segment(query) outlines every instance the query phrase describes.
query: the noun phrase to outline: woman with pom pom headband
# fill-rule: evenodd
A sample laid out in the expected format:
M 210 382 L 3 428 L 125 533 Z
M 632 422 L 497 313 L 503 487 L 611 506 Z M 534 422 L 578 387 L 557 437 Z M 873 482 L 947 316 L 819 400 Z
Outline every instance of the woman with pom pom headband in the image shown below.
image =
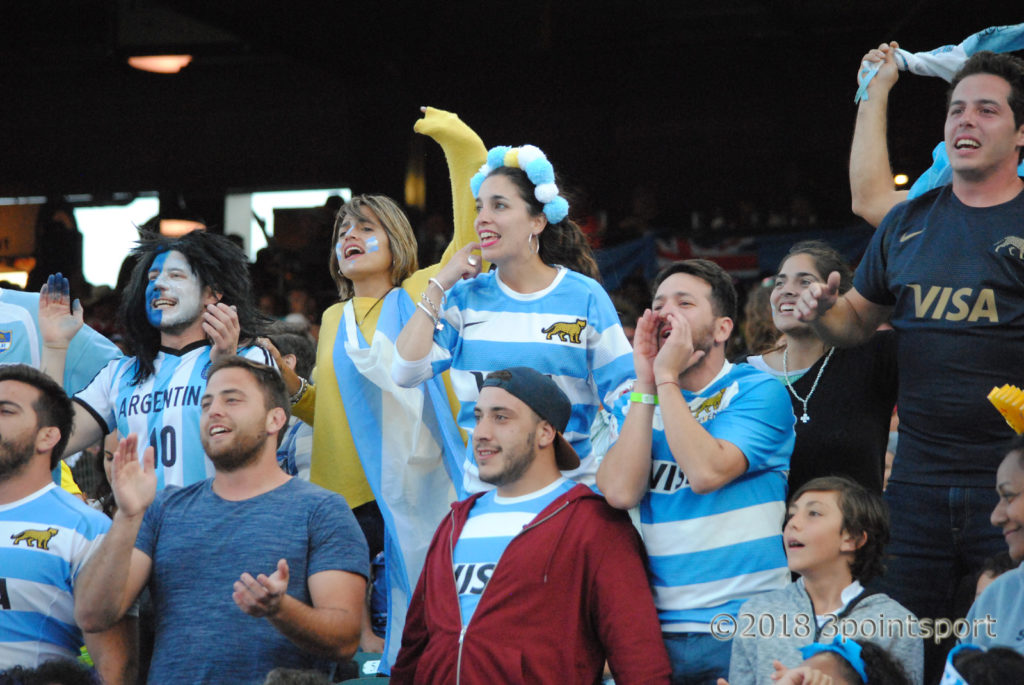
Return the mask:
M 571 399 L 574 408 L 565 435 L 581 458 L 580 467 L 562 472 L 565 476 L 589 485 L 594 484 L 598 456 L 590 442 L 591 425 L 601 405 L 611 406 L 614 391 L 632 378 L 632 352 L 607 293 L 596 280 L 596 264 L 580 228 L 568 217 L 570 206 L 559 190 L 553 165 L 539 148 L 529 145 L 516 148 L 504 146 L 491 149 L 469 184 L 477 209 L 475 228 L 480 243 L 459 251 L 424 291 L 419 311 L 406 325 L 398 339 L 391 375 L 399 385 L 413 385 L 449 367 L 460 407 L 458 424 L 470 436 L 475 428 L 474 410 L 481 378 L 490 372 L 513 366 L 528 366 L 550 376 Z M 480 479 L 470 439 L 464 462 L 464 487 L 470 493 L 491 487 Z M 493 271 L 480 273 L 484 261 L 497 267 Z
M 555 182 L 554 168 L 540 149 L 532 145 L 525 145 L 519 148 L 500 146 L 491 149 L 488 154 L 487 161 L 471 181 L 471 187 L 474 197 L 479 197 L 480 188 L 484 180 L 496 169 L 503 166 L 521 169 L 535 186 L 534 196 L 543 206 L 543 212 L 550 223 L 557 224 L 568 216 L 569 206 L 567 200 L 559 195 L 559 190 Z

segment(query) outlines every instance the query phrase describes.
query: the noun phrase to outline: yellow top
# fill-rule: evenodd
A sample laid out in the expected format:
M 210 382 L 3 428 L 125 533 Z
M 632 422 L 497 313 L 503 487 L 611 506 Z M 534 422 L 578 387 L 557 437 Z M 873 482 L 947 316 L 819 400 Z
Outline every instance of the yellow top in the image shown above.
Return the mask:
M 60 485 L 64 490 L 73 495 L 80 496 L 83 494 L 80 488 L 74 480 L 70 467 L 62 459 L 60 462 Z
M 313 446 L 310 478 L 312 482 L 344 496 L 350 507 L 354 508 L 373 500 L 374 496 L 366 479 L 352 439 L 344 405 L 337 382 L 333 362 L 334 347 L 345 303 L 336 303 L 323 313 L 317 351 L 317 364 L 311 379 L 312 386 L 292 409 L 295 415 L 313 426 Z M 429 278 L 435 275 L 457 250 L 475 240 L 475 202 L 470 189 L 470 180 L 486 159 L 486 150 L 480 138 L 454 114 L 428 107 L 423 119 L 416 122 L 415 130 L 434 139 L 444 150 L 451 177 L 455 234 L 439 263 L 419 270 L 400 284 L 415 302 L 426 288 Z M 362 336 L 372 341 L 380 311 L 376 298 L 360 297 L 352 300 Z M 459 405 L 446 372 L 444 379 L 453 416 L 457 414 Z M 314 421 L 316 414 L 321 417 L 320 424 Z

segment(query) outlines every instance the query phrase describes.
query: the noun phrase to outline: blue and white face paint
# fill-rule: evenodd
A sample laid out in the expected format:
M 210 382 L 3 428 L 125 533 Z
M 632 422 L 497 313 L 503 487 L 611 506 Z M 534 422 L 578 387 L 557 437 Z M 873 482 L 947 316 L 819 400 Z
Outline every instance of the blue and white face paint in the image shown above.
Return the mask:
M 148 272 L 149 280 L 146 290 L 146 312 L 149 323 L 158 329 L 171 329 L 185 327 L 197 320 L 202 314 L 202 289 L 197 276 L 182 253 L 174 250 L 157 254 Z

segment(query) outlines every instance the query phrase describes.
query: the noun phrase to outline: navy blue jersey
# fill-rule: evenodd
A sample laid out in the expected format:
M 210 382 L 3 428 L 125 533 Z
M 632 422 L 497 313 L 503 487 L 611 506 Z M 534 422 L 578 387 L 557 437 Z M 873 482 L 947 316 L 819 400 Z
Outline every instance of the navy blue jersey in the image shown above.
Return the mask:
M 932 485 L 990 487 L 1012 431 L 986 398 L 992 388 L 1007 383 L 1024 386 L 1024 228 L 1024 192 L 1008 203 L 986 208 L 966 207 L 947 185 L 897 206 L 888 214 L 873 237 L 853 282 L 859 293 L 872 302 L 893 307 L 892 324 L 898 334 L 900 440 L 891 480 Z

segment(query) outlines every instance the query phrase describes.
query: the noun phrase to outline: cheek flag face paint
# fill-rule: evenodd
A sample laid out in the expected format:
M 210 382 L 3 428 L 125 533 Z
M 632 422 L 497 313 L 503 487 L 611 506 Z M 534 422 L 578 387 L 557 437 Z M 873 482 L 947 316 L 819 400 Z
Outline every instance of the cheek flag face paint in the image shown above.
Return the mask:
M 343 242 L 339 240 L 335 246 L 335 252 L 336 258 L 340 266 L 343 261 Z
M 379 241 L 375 236 L 371 236 L 366 242 L 366 249 L 367 253 L 379 251 Z

